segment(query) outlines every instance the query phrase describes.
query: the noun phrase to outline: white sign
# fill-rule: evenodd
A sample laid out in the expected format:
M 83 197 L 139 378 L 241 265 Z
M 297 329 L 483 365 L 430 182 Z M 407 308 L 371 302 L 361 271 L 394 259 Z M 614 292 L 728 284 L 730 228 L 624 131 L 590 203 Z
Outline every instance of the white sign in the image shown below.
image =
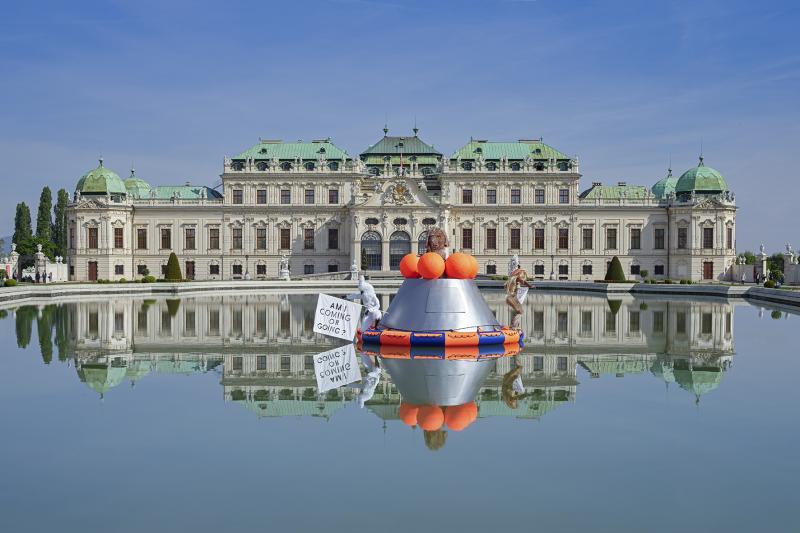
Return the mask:
M 318 298 L 313 329 L 314 333 L 320 333 L 329 336 L 340 338 L 348 341 L 352 341 L 356 332 L 356 326 L 360 317 L 361 309 L 361 305 L 355 303 L 350 301 L 323 294 L 320 294 Z
M 361 374 L 353 344 L 347 344 L 347 345 L 321 353 L 315 356 L 314 361 L 314 367 L 317 384 L 319 392 L 322 393 L 361 380 Z

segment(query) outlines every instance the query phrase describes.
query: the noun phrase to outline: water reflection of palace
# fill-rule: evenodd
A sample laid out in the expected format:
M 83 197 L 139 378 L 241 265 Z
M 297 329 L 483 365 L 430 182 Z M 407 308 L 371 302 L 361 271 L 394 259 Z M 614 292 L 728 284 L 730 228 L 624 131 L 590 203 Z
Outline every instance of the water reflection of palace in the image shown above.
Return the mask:
M 225 401 L 240 404 L 261 416 L 317 416 L 327 418 L 354 398 L 359 389 L 345 387 L 321 395 L 317 391 L 314 373 L 314 355 L 334 346 L 330 339 L 312 332 L 316 295 L 228 294 L 216 297 L 141 300 L 118 298 L 113 300 L 18 308 L 15 313 L 18 344 L 28 345 L 34 321 L 37 326 L 42 357 L 49 364 L 54 341 L 61 361 L 74 361 L 79 379 L 101 395 L 126 381 L 132 384 L 151 374 L 192 374 L 214 371 L 220 374 Z M 526 348 L 518 357 L 498 359 L 478 392 L 479 417 L 508 416 L 535 419 L 567 402 L 575 401 L 580 366 L 594 379 L 606 375 L 620 376 L 647 372 L 668 384 L 673 382 L 698 398 L 719 386 L 733 354 L 733 304 L 724 300 L 702 301 L 656 301 L 627 298 L 616 300 L 572 294 L 530 293 L 522 325 L 526 334 Z M 384 421 L 398 418 L 400 393 L 385 374 L 367 407 Z M 526 394 L 514 407 L 503 400 L 502 377 L 519 364 Z M 502 323 L 510 319 L 501 293 L 486 293 L 488 304 Z M 382 295 L 385 308 L 391 296 Z

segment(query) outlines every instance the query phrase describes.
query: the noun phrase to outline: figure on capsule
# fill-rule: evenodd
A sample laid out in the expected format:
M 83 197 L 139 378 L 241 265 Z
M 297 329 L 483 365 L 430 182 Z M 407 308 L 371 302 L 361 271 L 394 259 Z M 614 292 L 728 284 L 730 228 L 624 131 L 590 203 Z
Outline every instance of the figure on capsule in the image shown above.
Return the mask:
M 374 364 L 372 358 L 372 357 L 362 354 L 361 358 L 367 373 L 362 382 L 362 385 L 359 393 L 357 397 L 357 401 L 360 408 L 364 408 L 366 401 L 370 400 L 374 395 L 376 389 L 380 382 L 381 375 L 381 371 L 379 359 L 376 356 Z
M 449 254 L 448 251 L 449 242 L 446 233 L 441 229 L 437 227 L 429 229 L 426 244 L 426 252 L 431 252 L 438 253 L 442 258 L 446 260 Z
M 365 310 L 361 328 L 364 331 L 371 328 L 375 328 L 379 323 L 382 317 L 382 313 L 380 307 L 380 301 L 373 286 L 362 275 L 359 279 L 359 292 L 353 293 L 347 295 L 347 299 L 360 299 L 361 303 Z
M 512 309 L 514 313 L 511 326 L 515 328 L 519 327 L 519 323 L 523 310 L 522 305 L 526 298 L 528 291 L 531 287 L 528 281 L 528 274 L 526 270 L 520 267 L 518 259 L 514 255 L 509 265 L 510 270 L 508 279 L 505 285 L 506 295 L 506 302 Z

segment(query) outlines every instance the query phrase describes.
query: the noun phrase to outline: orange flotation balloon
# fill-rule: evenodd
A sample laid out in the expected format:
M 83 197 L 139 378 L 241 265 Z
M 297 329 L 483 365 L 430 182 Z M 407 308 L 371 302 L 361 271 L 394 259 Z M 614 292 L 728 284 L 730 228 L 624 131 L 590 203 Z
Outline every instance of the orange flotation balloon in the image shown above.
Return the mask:
M 448 428 L 454 431 L 461 431 L 470 425 L 477 417 L 477 408 L 474 402 L 470 402 L 460 405 L 447 407 L 445 414 L 445 422 Z
M 438 430 L 444 424 L 444 413 L 440 407 L 433 405 L 420 406 L 417 416 L 417 420 L 419 425 L 423 430 L 430 431 Z
M 399 416 L 403 423 L 409 426 L 416 426 L 418 417 L 419 406 L 409 403 L 401 401 L 399 409 Z
M 475 258 L 471 255 L 459 252 L 457 252 L 450 255 L 447 259 L 445 264 L 447 277 L 457 279 L 474 279 L 478 272 L 478 264 Z
M 419 256 L 414 253 L 409 253 L 402 258 L 400 262 L 399 268 L 402 275 L 406 278 L 419 278 L 418 266 Z
M 419 274 L 426 279 L 437 279 L 445 272 L 445 261 L 438 253 L 432 252 L 427 252 L 421 256 L 418 262 L 417 267 Z

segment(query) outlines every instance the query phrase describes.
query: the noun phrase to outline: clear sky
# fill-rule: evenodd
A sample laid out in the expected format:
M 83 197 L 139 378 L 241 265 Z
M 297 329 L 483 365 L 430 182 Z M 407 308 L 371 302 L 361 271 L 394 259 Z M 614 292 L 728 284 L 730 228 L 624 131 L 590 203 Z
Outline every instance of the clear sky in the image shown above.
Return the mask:
M 15 203 L 27 200 L 34 215 L 42 185 L 72 190 L 78 178 L 95 165 L 100 154 L 124 179 L 133 161 L 138 175 L 154 184 L 217 183 L 224 155 L 233 155 L 263 138 L 309 139 L 329 136 L 353 156 L 380 138 L 386 118 L 392 134 L 409 134 L 416 116 L 422 138 L 448 154 L 473 136 L 497 141 L 539 136 L 559 150 L 580 156 L 583 188 L 595 180 L 651 185 L 665 174 L 670 158 L 676 175 L 696 164 L 702 141 L 706 164 L 721 171 L 738 198 L 738 249 L 755 248 L 763 240 L 772 251 L 789 241 L 800 246 L 797 221 L 800 117 L 800 3 L 793 1 L 625 1 L 509 0 L 413 1 L 393 0 L 173 1 L 81 2 L 4 2 L 0 10 L 0 177 L 5 192 L 0 198 L 0 234 L 12 233 Z

